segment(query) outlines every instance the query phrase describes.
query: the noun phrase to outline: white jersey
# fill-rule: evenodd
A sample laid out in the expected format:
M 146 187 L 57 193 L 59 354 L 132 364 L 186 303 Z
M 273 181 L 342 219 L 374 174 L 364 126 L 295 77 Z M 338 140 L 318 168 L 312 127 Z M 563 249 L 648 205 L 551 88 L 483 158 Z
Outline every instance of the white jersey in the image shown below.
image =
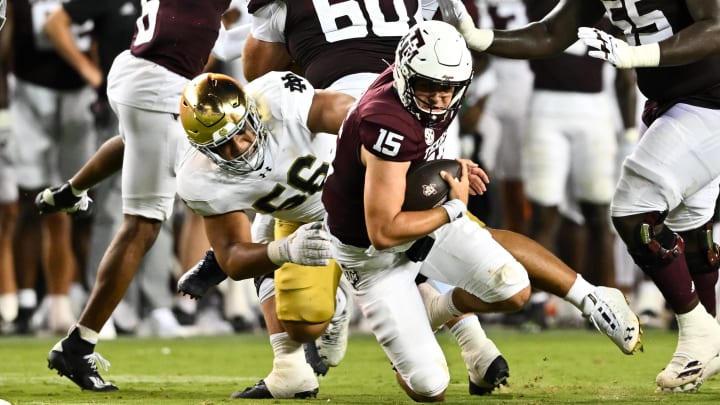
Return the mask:
M 288 221 L 309 222 L 320 220 L 324 217 L 324 208 L 320 199 L 320 192 L 327 176 L 334 153 L 334 145 L 322 141 L 307 128 L 307 121 L 314 94 L 314 88 L 307 80 L 289 72 L 271 72 L 245 85 L 245 92 L 256 101 L 263 121 L 270 133 L 264 163 L 260 169 L 245 175 L 233 174 L 220 168 L 194 147 L 188 147 L 177 169 L 178 193 L 191 209 L 202 216 L 208 216 L 243 210 L 251 210 Z

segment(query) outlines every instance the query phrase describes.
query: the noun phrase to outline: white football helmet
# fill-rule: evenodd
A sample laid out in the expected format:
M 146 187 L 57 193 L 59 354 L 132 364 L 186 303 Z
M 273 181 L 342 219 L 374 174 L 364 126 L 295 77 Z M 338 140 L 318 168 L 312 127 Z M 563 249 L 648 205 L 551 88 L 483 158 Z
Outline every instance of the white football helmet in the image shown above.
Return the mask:
M 254 100 L 246 94 L 241 84 L 231 77 L 223 74 L 205 73 L 194 78 L 184 89 L 180 104 L 180 115 L 182 124 L 190 143 L 220 167 L 236 174 L 245 174 L 261 168 L 264 160 L 269 133 L 261 120 Z M 249 125 L 256 135 L 254 142 L 246 151 L 228 161 L 216 152 L 216 148 L 231 140 L 235 135 L 243 132 L 245 125 Z
M 441 21 L 430 20 L 418 23 L 401 39 L 396 50 L 395 65 L 393 70 L 394 86 L 404 107 L 427 126 L 433 126 L 451 116 L 460 106 L 473 75 L 472 56 L 462 35 L 451 25 Z M 414 93 L 414 84 L 416 80 L 427 80 L 441 85 L 455 87 L 455 92 L 449 107 L 441 112 L 431 112 L 418 106 Z

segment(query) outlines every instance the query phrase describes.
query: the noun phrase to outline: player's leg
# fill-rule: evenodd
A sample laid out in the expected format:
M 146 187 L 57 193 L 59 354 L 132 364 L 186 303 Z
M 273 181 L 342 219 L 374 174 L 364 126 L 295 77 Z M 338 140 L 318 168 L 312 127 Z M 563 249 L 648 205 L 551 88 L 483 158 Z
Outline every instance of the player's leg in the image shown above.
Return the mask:
M 449 382 L 449 374 L 444 355 L 433 334 L 423 302 L 414 281 L 421 263 L 410 262 L 403 253 L 375 252 L 369 255 L 365 249 L 344 244 L 334 239 L 333 249 L 334 255 L 344 268 L 346 277 L 353 287 L 354 298 L 364 316 L 395 370 L 398 383 L 408 396 L 416 401 L 423 402 L 442 401 Z
M 271 275 L 256 278 L 257 291 L 270 340 L 273 351 L 273 366 L 270 373 L 253 386 L 232 394 L 232 398 L 238 399 L 243 398 L 252 399 L 315 398 L 319 390 L 319 383 L 311 366 L 306 362 L 302 343 L 295 340 L 289 335 L 283 322 L 278 319 L 276 304 L 276 288 L 273 276 Z
M 17 220 L 18 210 L 17 202 L 18 198 L 17 180 L 13 160 L 14 155 L 13 148 L 15 144 L 14 139 L 10 131 L 10 118 L 7 110 L 0 109 L 0 163 L 0 334 L 5 334 L 12 330 L 12 325 L 18 314 L 18 294 L 14 264 L 13 245 L 13 237 Z
M 87 361 L 88 356 L 95 356 L 94 349 L 99 332 L 122 298 L 134 276 L 142 259 L 157 237 L 162 222 L 172 214 L 176 186 L 172 172 L 177 144 L 182 138 L 181 128 L 171 114 L 138 109 L 115 103 L 114 108 L 118 115 L 119 121 L 124 124 L 121 129 L 125 142 L 125 147 L 122 183 L 124 221 L 108 247 L 98 269 L 97 278 L 87 303 L 78 321 L 78 327 L 72 329 L 67 337 L 55 345 L 49 356 L 50 367 L 57 369 L 60 374 L 67 376 L 84 389 L 102 391 L 118 389 L 112 384 L 104 382 L 98 373 L 94 363 Z

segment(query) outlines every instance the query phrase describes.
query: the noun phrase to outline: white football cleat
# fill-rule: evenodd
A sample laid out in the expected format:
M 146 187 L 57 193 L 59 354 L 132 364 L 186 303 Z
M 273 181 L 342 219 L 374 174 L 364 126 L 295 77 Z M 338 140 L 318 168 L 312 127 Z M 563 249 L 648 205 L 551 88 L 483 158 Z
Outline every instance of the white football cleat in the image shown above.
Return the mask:
M 676 315 L 679 328 L 678 341 L 675 352 L 669 364 L 656 376 L 657 391 L 674 392 L 696 392 L 704 380 L 710 378 L 718 369 L 717 360 L 720 353 L 720 326 L 713 316 L 708 313 L 701 304 L 699 304 L 688 313 Z
M 346 303 L 345 308 L 341 313 L 334 316 L 329 323 L 324 333 L 315 341 L 317 350 L 321 358 L 326 365 L 332 367 L 338 366 L 344 357 L 346 352 L 349 333 L 349 325 L 352 313 L 352 308 L 353 304 L 351 287 L 348 281 L 341 275 L 337 293 L 345 295 Z
M 620 349 L 624 354 L 632 354 L 638 350 L 642 351 L 642 344 L 641 339 L 642 331 L 638 316 L 630 309 L 626 297 L 619 289 L 600 286 L 585 297 L 582 303 L 583 315 L 600 331 L 607 335 Z

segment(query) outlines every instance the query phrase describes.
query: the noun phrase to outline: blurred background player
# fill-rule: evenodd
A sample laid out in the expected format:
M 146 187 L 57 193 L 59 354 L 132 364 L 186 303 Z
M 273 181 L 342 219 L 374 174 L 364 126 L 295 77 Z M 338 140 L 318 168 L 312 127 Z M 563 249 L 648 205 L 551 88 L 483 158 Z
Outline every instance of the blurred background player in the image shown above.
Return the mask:
M 13 249 L 13 238 L 17 216 L 17 203 L 18 195 L 17 180 L 13 160 L 16 155 L 15 146 L 15 140 L 11 132 L 10 114 L 8 108 L 9 96 L 8 91 L 9 53 L 11 49 L 10 38 L 12 27 L 8 26 L 2 29 L 5 22 L 6 12 L 5 8 L 6 4 L 4 0 L 0 6 L 0 168 L 0 334 L 12 332 L 12 326 L 18 312 L 18 301 Z
M 10 122 L 23 123 L 22 127 L 16 124 L 12 126 L 13 134 L 18 140 L 17 171 L 20 190 L 20 212 L 15 241 L 15 265 L 18 270 L 19 300 L 18 332 L 30 332 L 29 316 L 37 305 L 36 282 L 39 269 L 45 276 L 45 313 L 39 312 L 34 323 L 36 327 L 58 334 L 64 334 L 75 321 L 68 292 L 78 270 L 78 261 L 73 248 L 73 226 L 71 217 L 61 213 L 39 217 L 32 197 L 45 187 L 58 183 L 78 169 L 91 154 L 95 144 L 95 136 L 89 107 L 93 101 L 93 92 L 78 73 L 57 54 L 43 30 L 45 19 L 61 2 L 31 2 L 27 0 L 14 0 L 9 3 L 12 26 L 12 59 L 14 84 L 11 88 Z M 92 23 L 81 26 L 74 26 L 75 40 L 79 48 L 86 53 L 90 51 L 90 39 L 87 35 L 92 28 Z M 38 255 L 38 245 L 43 247 Z

